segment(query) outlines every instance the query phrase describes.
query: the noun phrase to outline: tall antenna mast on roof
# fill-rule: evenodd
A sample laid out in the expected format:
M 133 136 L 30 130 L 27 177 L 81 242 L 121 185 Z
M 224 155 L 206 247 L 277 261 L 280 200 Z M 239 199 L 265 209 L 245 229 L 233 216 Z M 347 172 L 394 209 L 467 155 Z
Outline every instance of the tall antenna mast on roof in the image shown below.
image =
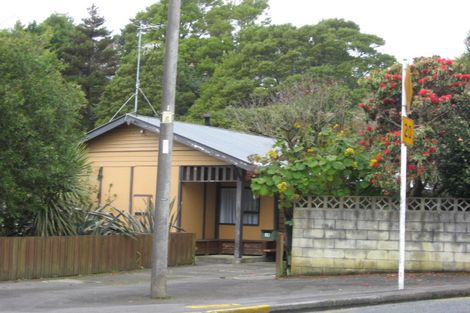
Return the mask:
M 137 114 L 138 106 L 138 96 L 140 92 L 152 110 L 156 117 L 158 115 L 156 111 L 140 87 L 140 64 L 141 54 L 142 38 L 142 34 L 143 30 L 150 29 L 158 29 L 160 26 L 144 26 L 141 21 L 137 29 L 138 31 L 137 35 L 138 39 L 137 48 L 137 59 L 136 72 L 135 91 L 124 103 L 119 109 L 113 116 L 110 120 L 111 122 L 127 104 L 134 97 L 134 111 L 131 113 Z
M 140 87 L 140 59 L 141 51 L 142 31 L 142 22 L 140 22 L 138 30 L 138 34 L 137 55 L 137 63 L 135 88 L 134 101 L 135 99 L 134 106 L 134 111 L 133 113 L 137 114 L 138 106 L 138 94 Z

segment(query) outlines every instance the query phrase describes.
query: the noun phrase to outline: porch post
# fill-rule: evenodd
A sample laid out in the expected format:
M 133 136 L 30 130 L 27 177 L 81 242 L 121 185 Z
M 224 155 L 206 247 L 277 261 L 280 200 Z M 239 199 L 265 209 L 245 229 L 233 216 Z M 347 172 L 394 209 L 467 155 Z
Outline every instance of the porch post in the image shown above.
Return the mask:
M 236 208 L 235 221 L 235 232 L 234 255 L 234 259 L 235 263 L 241 263 L 243 252 L 243 208 L 242 204 L 243 196 L 242 198 L 243 193 L 244 175 L 244 170 L 237 168 L 236 197 L 236 203 L 235 210 Z
M 180 232 L 181 231 L 182 223 L 182 210 L 183 182 L 183 168 L 181 167 L 179 167 L 179 174 L 177 200 L 177 222 L 178 230 L 176 231 Z

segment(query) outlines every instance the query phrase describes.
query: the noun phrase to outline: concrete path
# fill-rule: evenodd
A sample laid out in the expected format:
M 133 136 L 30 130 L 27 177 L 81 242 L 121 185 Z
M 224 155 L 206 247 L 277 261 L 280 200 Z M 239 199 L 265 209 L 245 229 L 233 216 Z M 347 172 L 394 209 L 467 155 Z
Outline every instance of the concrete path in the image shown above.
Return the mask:
M 0 282 L 0 312 L 98 312 L 102 313 L 137 312 L 273 312 L 313 311 L 321 309 L 373 304 L 470 295 L 470 273 L 440 273 L 408 274 L 406 278 L 406 290 L 397 292 L 397 278 L 395 274 L 375 274 L 332 276 L 301 277 L 278 279 L 274 278 L 274 263 L 258 262 L 259 263 L 225 264 L 201 263 L 194 266 L 189 266 L 170 268 L 168 287 L 171 298 L 166 300 L 154 300 L 149 298 L 150 282 L 150 270 L 67 278 L 10 282 Z

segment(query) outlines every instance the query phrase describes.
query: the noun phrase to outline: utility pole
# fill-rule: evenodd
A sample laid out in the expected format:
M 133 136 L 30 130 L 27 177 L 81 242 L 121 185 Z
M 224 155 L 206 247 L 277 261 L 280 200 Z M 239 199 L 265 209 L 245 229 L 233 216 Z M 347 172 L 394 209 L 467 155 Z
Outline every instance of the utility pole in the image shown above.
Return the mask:
M 173 140 L 173 125 L 175 101 L 178 51 L 178 46 L 181 0 L 170 0 L 169 4 L 166 35 L 165 38 L 165 54 L 163 84 L 163 93 L 161 107 L 161 113 L 158 159 L 156 201 L 152 256 L 151 289 L 151 298 L 167 298 L 168 243 L 169 241 L 169 214 L 171 175 L 172 152 Z

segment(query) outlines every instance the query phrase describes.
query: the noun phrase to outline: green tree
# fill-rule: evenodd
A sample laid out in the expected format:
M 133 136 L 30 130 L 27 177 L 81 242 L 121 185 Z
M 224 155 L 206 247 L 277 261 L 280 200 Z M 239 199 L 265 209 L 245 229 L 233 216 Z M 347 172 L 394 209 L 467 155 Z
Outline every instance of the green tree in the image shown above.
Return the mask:
M 73 37 L 71 41 L 67 43 L 61 52 L 61 59 L 65 62 L 65 67 L 62 73 L 67 80 L 77 83 L 81 87 L 85 94 L 88 104 L 81 110 L 83 128 L 86 130 L 92 129 L 95 125 L 96 120 L 95 109 L 106 86 L 114 75 L 116 71 L 118 62 L 118 53 L 116 48 L 115 41 L 111 34 L 104 25 L 105 19 L 98 14 L 98 8 L 93 5 L 88 9 L 89 17 L 85 18 L 82 23 L 76 26 L 76 31 L 72 33 Z
M 221 110 L 230 105 L 240 106 L 251 102 L 253 98 L 268 102 L 270 97 L 278 91 L 283 85 L 306 74 L 338 80 L 345 82 L 351 87 L 357 87 L 356 80 L 375 67 L 385 67 L 393 61 L 393 57 L 379 53 L 376 49 L 385 42 L 376 36 L 361 33 L 359 28 L 355 23 L 338 19 L 324 20 L 316 25 L 310 25 L 298 28 L 291 25 L 261 25 L 248 27 L 239 32 L 234 50 L 224 55 L 221 65 L 217 67 L 213 76 L 201 86 L 201 95 L 190 110 L 191 118 L 196 121 L 205 112 L 215 112 Z
M 27 26 L 27 30 L 40 36 L 46 42 L 45 46 L 55 53 L 60 60 L 65 63 L 63 70 L 67 69 L 66 62 L 66 51 L 70 50 L 74 39 L 77 35 L 77 28 L 72 18 L 66 15 L 56 13 L 51 15 L 39 25 L 35 25 L 35 22 Z
M 73 157 L 82 134 L 79 130 L 79 111 L 85 101 L 82 93 L 75 84 L 67 83 L 60 74 L 60 64 L 55 55 L 43 47 L 43 43 L 39 37 L 20 30 L 10 32 L 0 31 L 0 116 L 0 127 L 2 131 L 0 138 L 0 173 L 0 235 L 22 235 L 34 232 L 33 221 L 40 214 L 46 214 L 51 207 L 58 204 L 61 197 L 71 192 L 72 186 L 77 186 L 81 164 Z
M 310 127 L 313 131 L 318 133 L 327 126 L 337 124 L 343 127 L 353 119 L 352 107 L 354 99 L 351 91 L 345 84 L 330 80 L 321 80 L 314 78 L 303 77 L 302 79 L 284 85 L 280 91 L 270 99 L 268 104 L 254 102 L 245 107 L 230 107 L 220 112 L 231 122 L 229 126 L 240 130 L 276 138 L 282 138 L 292 131 L 297 132 L 292 129 L 292 125 L 298 123 Z
M 257 19 L 267 7 L 267 0 L 243 0 L 236 4 L 219 0 L 182 0 L 177 86 L 176 103 L 176 113 L 181 116 L 185 115 L 194 102 L 200 97 L 201 87 L 212 75 L 222 60 L 223 56 L 234 49 L 236 35 L 240 30 L 254 24 Z M 126 26 L 120 38 L 120 45 L 122 53 L 122 62 L 116 75 L 107 88 L 97 110 L 99 123 L 109 120 L 134 91 L 136 59 L 136 39 L 137 27 L 141 22 L 147 30 L 143 37 L 143 50 L 141 62 L 141 89 L 153 105 L 157 104 L 161 101 L 165 28 L 167 16 L 168 0 L 164 0 L 150 6 L 144 11 L 137 14 L 132 24 Z M 145 103 L 138 108 L 140 113 L 152 113 Z M 129 105 L 126 112 L 132 111 L 133 107 Z M 142 97 L 139 102 L 145 101 Z
M 278 192 L 281 208 L 292 208 L 294 203 L 305 196 L 314 195 L 330 195 L 341 196 L 362 194 L 371 188 L 367 178 L 370 173 L 369 162 L 369 153 L 357 143 L 357 137 L 346 129 L 342 129 L 338 126 L 325 127 L 319 133 L 307 126 L 296 122 L 285 136 L 280 138 L 274 147 L 263 157 L 255 156 L 254 160 L 262 165 L 254 175 L 251 185 L 252 190 L 259 195 L 272 195 Z

